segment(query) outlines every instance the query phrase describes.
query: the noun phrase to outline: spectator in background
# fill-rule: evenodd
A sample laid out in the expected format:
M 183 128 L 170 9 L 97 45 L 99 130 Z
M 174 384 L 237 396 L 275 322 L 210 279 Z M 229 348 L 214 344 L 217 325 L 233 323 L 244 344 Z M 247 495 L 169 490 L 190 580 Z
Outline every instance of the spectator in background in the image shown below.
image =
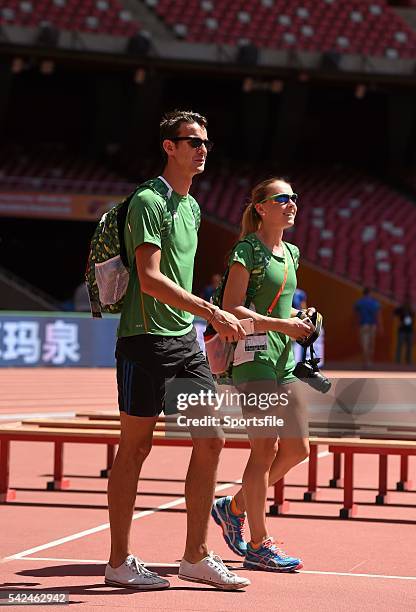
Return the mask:
M 371 366 L 374 358 L 375 340 L 377 329 L 382 333 L 382 326 L 380 316 L 380 304 L 371 294 L 370 289 L 365 288 L 363 292 L 363 297 L 357 300 L 354 307 L 358 317 L 360 340 L 363 358 L 363 365 L 365 369 Z
M 397 339 L 396 360 L 397 363 L 401 363 L 401 359 L 404 345 L 405 349 L 405 360 L 408 365 L 412 364 L 413 331 L 415 314 L 411 302 L 410 297 L 407 297 L 402 305 L 395 309 L 394 314 L 398 319 Z
M 203 288 L 201 293 L 201 297 L 208 302 L 210 302 L 213 295 L 221 280 L 221 275 L 217 273 L 216 273 L 212 275 L 210 283 Z
M 296 288 L 294 295 L 293 294 L 292 306 L 294 309 L 299 310 L 306 309 L 307 307 L 307 296 L 306 292 L 299 288 Z

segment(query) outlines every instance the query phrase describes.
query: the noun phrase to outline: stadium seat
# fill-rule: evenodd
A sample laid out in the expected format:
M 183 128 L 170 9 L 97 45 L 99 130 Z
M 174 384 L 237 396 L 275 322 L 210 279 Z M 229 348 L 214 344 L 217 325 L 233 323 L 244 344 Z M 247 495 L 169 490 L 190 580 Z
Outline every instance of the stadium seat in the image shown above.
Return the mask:
M 398 300 L 402 300 L 409 287 L 414 287 L 412 299 L 416 302 L 416 268 L 405 264 L 416 259 L 416 207 L 413 202 L 380 180 L 368 177 L 359 171 L 335 165 L 324 173 L 320 169 L 292 170 L 293 184 L 300 197 L 299 214 L 294 228 L 287 235 L 287 240 L 298 245 L 304 258 L 351 281 L 371 286 Z M 0 149 L 0 190 L 7 191 L 81 192 L 103 194 L 109 193 L 118 194 L 128 193 L 138 183 L 158 172 L 151 160 L 127 160 L 119 165 L 126 174 L 121 176 L 105 165 L 66 153 L 63 147 L 48 145 L 48 148 L 34 150 L 6 147 Z M 252 187 L 266 175 L 273 175 L 273 167 L 238 164 L 229 166 L 223 165 L 216 169 L 210 166 L 193 184 L 192 193 L 200 203 L 203 213 L 237 230 Z M 134 183 L 127 182 L 126 175 L 134 178 Z
M 262 0 L 250 0 L 243 3 L 237 0 L 148 0 L 147 4 L 180 38 L 193 42 L 214 42 L 218 44 L 236 44 L 241 35 L 249 42 L 271 48 L 284 49 L 294 48 L 306 51 L 335 51 L 385 57 L 411 58 L 416 54 L 416 35 L 398 14 L 383 0 L 356 0 L 350 3 L 330 2 L 323 0 L 294 0 L 289 3 L 285 0 L 275 0 L 269 3 Z
M 370 179 L 356 171 L 336 167 L 323 178 L 319 170 L 293 173 L 296 190 L 301 194 L 301 209 L 294 229 L 287 234 L 287 240 L 297 244 L 305 258 L 318 265 L 354 282 L 370 286 L 400 301 L 411 285 L 411 270 L 402 263 L 416 258 L 416 207 L 412 202 L 383 183 Z M 203 177 L 214 186 L 213 191 L 200 189 L 197 182 L 194 194 L 207 214 L 229 224 L 233 228 L 238 227 L 244 207 L 249 195 L 249 189 L 259 179 L 256 169 L 247 172 L 237 168 L 226 176 L 218 176 L 211 170 Z M 272 169 L 262 168 L 263 174 L 272 174 Z M 246 178 L 246 187 L 241 185 L 241 175 Z M 416 292 L 413 298 L 416 302 Z
M 140 25 L 118 0 L 4 0 L 0 0 L 0 23 L 36 27 L 45 22 L 58 29 L 118 35 L 128 37 L 139 31 Z

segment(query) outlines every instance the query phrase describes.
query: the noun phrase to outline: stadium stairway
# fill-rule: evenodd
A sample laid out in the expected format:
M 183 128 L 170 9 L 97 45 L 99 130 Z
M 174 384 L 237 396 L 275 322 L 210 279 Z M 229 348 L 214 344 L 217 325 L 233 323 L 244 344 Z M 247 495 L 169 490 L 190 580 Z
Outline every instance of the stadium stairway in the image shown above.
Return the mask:
M 6 269 L 0 267 L 0 310 L 11 310 L 56 311 L 62 310 L 61 306 L 50 296 L 17 276 Z
M 152 36 L 161 40 L 175 40 L 176 38 L 171 29 L 165 24 L 163 20 L 159 19 L 152 9 L 149 8 L 146 3 L 139 0 L 120 0 L 125 9 L 131 12 L 139 23 L 140 23 L 143 31 L 151 32 Z

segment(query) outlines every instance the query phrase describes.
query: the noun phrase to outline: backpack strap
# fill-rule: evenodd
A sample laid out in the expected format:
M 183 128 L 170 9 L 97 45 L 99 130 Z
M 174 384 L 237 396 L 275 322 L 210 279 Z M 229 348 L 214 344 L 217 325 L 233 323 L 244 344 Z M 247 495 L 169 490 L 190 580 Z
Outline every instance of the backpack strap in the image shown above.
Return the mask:
M 294 264 L 295 270 L 298 268 L 299 262 L 299 250 L 296 246 L 286 242 L 284 242 L 284 243 L 288 250 L 292 258 Z
M 271 256 L 265 254 L 264 250 L 260 248 L 257 239 L 250 235 L 248 235 L 242 240 L 236 242 L 231 249 L 233 251 L 238 244 L 242 242 L 247 242 L 253 247 L 253 267 L 250 274 L 246 295 L 245 308 L 249 307 L 254 297 L 262 286 L 264 280 L 266 269 L 270 261 Z M 230 269 L 230 264 L 228 264 L 220 284 L 215 291 L 212 300 L 213 304 L 222 308 L 222 300 Z
M 168 199 L 169 192 L 167 189 L 167 184 L 159 178 L 151 179 L 143 183 L 137 188 L 136 192 L 143 189 L 150 189 L 163 198 L 166 204 Z M 163 218 L 161 228 L 161 237 L 163 241 L 168 238 L 171 232 L 173 223 L 173 212 L 166 206 L 164 207 Z M 199 206 L 195 200 L 191 196 L 190 204 L 195 223 L 195 228 L 197 232 L 199 230 L 201 218 L 201 214 Z
M 253 252 L 253 267 L 251 271 L 246 295 L 246 306 L 248 307 L 260 289 L 264 281 L 266 269 L 270 262 L 271 255 L 266 254 L 263 248 L 259 244 L 258 240 L 252 235 L 248 235 L 240 242 L 247 242 L 252 246 Z
M 250 274 L 246 295 L 245 307 L 248 308 L 256 295 L 261 288 L 264 281 L 267 266 L 269 265 L 271 258 L 271 254 L 266 254 L 259 244 L 257 239 L 252 235 L 248 235 L 242 240 L 237 242 L 232 248 L 232 250 L 241 242 L 247 242 L 253 247 L 253 267 Z M 230 265 L 228 265 L 223 277 L 222 281 L 213 296 L 213 304 L 222 307 L 222 303 L 223 295 L 228 278 Z M 294 245 L 284 242 L 292 258 L 296 270 L 299 258 L 299 251 Z
M 119 240 L 120 248 L 120 256 L 123 264 L 128 270 L 129 266 L 126 244 L 124 237 L 124 228 L 125 228 L 129 205 L 134 196 L 137 192 L 139 188 L 137 187 L 134 191 L 125 198 L 120 204 L 117 211 L 117 228 Z
M 198 231 L 200 226 L 201 220 L 201 213 L 199 205 L 197 203 L 191 195 L 191 197 L 190 202 L 193 215 L 194 216 L 195 226 L 196 231 Z

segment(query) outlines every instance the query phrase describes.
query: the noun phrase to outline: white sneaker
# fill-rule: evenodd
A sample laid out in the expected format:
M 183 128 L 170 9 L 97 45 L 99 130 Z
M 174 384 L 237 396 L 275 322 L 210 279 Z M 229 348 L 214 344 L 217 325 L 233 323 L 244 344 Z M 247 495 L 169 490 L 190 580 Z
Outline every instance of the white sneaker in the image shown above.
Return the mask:
M 223 590 L 234 590 L 243 588 L 251 584 L 249 579 L 240 577 L 229 570 L 218 555 L 211 552 L 207 556 L 197 563 L 193 564 L 188 562 L 184 559 L 182 559 L 179 570 L 178 578 L 187 581 L 207 584 Z
M 154 572 L 149 571 L 144 565 L 143 562 L 132 555 L 129 555 L 123 564 L 116 568 L 112 568 L 108 563 L 105 570 L 105 584 L 112 586 L 116 586 L 141 590 L 155 590 L 168 588 L 170 585 L 169 581 L 159 576 Z

